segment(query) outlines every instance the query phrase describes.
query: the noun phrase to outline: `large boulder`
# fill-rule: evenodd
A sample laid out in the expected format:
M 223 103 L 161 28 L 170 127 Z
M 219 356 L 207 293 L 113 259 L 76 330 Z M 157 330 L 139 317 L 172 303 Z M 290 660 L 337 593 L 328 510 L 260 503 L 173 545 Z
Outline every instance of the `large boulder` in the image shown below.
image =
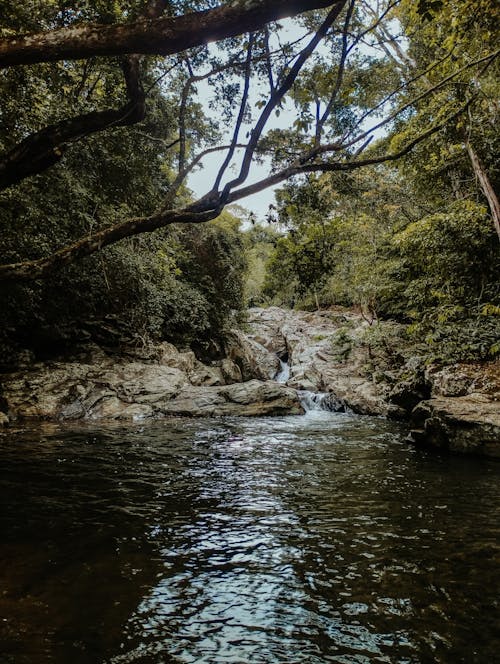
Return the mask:
M 226 349 L 227 357 L 239 368 L 242 379 L 246 381 L 256 378 L 262 380 L 269 380 L 274 378 L 280 368 L 279 358 L 275 352 L 271 351 L 257 341 L 250 335 L 245 334 L 238 330 L 232 330 L 228 335 L 226 342 Z
M 133 420 L 170 415 L 184 415 L 189 416 L 298 414 L 303 412 L 295 390 L 271 381 L 251 380 L 227 385 L 224 379 L 241 381 L 241 373 L 237 365 L 229 359 L 222 360 L 219 367 L 206 366 L 189 356 L 182 358 L 168 348 L 168 356 L 162 355 L 161 364 L 146 364 L 136 361 L 105 362 L 97 365 L 75 362 L 56 362 L 34 365 L 29 371 L 4 376 L 4 393 L 12 419 L 81 420 Z M 7 423 L 9 418 L 3 414 L 0 423 Z
M 417 444 L 428 445 L 441 449 L 456 452 L 478 454 L 493 457 L 500 457 L 500 401 L 490 398 L 483 394 L 472 393 L 464 396 L 450 397 L 437 397 L 424 401 L 417 405 L 412 414 L 412 422 L 413 428 L 408 439 Z
M 173 399 L 156 405 L 162 415 L 181 415 L 197 417 L 208 416 L 256 416 L 279 415 L 294 415 L 303 413 L 296 391 L 271 381 L 264 382 L 255 380 L 220 387 L 210 387 L 206 388 L 192 387 L 186 387 Z
M 75 362 L 37 364 L 28 372 L 4 377 L 4 393 L 9 405 L 9 410 L 13 417 L 23 419 L 78 419 L 83 417 L 93 419 L 127 419 L 147 416 L 153 414 L 156 401 L 173 398 L 188 381 L 187 376 L 177 368 L 133 362 L 122 364 L 89 365 Z

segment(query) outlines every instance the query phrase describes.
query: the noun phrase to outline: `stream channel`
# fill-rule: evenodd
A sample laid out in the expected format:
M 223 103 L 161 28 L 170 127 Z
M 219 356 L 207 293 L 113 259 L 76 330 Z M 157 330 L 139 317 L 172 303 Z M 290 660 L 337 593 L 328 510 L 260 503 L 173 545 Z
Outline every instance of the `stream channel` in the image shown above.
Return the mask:
M 498 565 L 500 464 L 492 460 L 439 455 L 407 445 L 403 426 L 380 419 L 318 410 L 296 417 L 156 421 L 125 427 L 37 425 L 0 434 L 0 660 L 1 664 L 250 663 L 274 664 L 493 663 L 500 653 Z

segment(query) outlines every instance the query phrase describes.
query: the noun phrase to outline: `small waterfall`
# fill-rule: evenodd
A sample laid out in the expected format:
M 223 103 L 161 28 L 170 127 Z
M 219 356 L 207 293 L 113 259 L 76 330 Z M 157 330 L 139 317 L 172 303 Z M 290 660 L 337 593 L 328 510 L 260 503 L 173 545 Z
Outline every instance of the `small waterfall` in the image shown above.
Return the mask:
M 306 412 L 315 411 L 345 412 L 346 410 L 345 406 L 342 401 L 338 399 L 331 393 L 318 393 L 305 390 L 299 390 L 298 395 L 302 406 Z
M 290 376 L 290 365 L 286 362 L 279 358 L 278 357 L 280 364 L 280 368 L 276 375 L 275 374 L 274 380 L 279 383 L 286 383 Z
M 306 390 L 297 390 L 298 397 L 305 412 L 316 411 L 346 412 L 345 404 L 331 393 L 323 392 L 314 392 Z M 277 382 L 284 384 L 289 380 L 291 372 L 290 364 L 288 364 L 288 356 L 285 356 L 285 359 L 278 357 L 280 368 L 273 379 Z

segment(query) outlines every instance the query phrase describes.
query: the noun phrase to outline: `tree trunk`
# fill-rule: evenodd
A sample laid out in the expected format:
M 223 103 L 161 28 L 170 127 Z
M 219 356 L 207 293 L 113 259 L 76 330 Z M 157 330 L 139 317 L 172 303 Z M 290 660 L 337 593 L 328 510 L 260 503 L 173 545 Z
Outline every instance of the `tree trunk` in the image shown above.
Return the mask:
M 465 145 L 475 174 L 479 182 L 481 188 L 487 200 L 492 216 L 494 225 L 500 241 L 500 203 L 495 191 L 489 179 L 488 174 L 468 139 L 465 139 Z

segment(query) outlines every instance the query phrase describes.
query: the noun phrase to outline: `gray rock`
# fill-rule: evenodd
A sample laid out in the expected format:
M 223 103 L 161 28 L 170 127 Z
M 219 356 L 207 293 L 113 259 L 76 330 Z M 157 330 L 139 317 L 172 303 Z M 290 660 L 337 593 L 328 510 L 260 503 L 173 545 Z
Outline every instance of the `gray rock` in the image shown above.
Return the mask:
M 221 362 L 221 366 L 220 368 L 222 375 L 225 384 L 237 383 L 243 381 L 241 370 L 237 364 L 232 360 L 228 358 L 224 358 Z
M 222 361 L 221 367 L 206 366 L 189 356 L 184 359 L 167 347 L 168 354 L 162 353 L 162 364 L 146 364 L 136 361 L 122 361 L 111 364 L 106 360 L 104 366 L 83 364 L 79 362 L 36 364 L 27 372 L 5 375 L 4 393 L 13 416 L 18 419 L 109 420 L 135 420 L 164 415 L 185 415 L 192 416 L 297 414 L 303 412 L 295 390 L 271 381 L 254 380 L 226 385 L 223 375 L 228 379 L 241 381 L 241 373 L 236 364 L 229 359 Z M 182 371 L 178 366 L 184 366 L 188 373 Z M 177 366 L 170 366 L 173 361 Z
M 207 416 L 257 416 L 299 414 L 303 413 L 296 391 L 271 381 L 265 382 L 256 380 L 220 387 L 187 387 L 175 398 L 158 406 L 163 415 L 190 416 L 198 417 Z
M 252 338 L 260 341 L 276 356 L 286 350 L 291 368 L 290 377 L 286 384 L 294 389 L 330 393 L 348 407 L 358 413 L 380 415 L 388 415 L 392 410 L 387 398 L 388 387 L 383 384 L 378 384 L 364 371 L 367 361 L 366 352 L 357 348 L 353 351 L 342 353 L 346 358 L 342 361 L 338 361 L 334 347 L 337 336 L 341 333 L 343 340 L 346 336 L 345 329 L 348 324 L 353 341 L 349 348 L 355 346 L 354 340 L 366 328 L 367 324 L 360 315 L 348 311 L 340 310 L 325 312 L 284 311 L 273 306 L 267 309 L 249 309 L 249 322 Z
M 413 442 L 455 452 L 480 454 L 485 456 L 500 457 L 500 401 L 490 399 L 485 394 L 473 394 L 467 396 L 451 397 L 439 397 L 424 401 L 417 405 L 412 414 L 412 421 L 413 429 L 409 437 Z
M 243 380 L 247 381 L 256 378 L 263 380 L 268 380 L 274 378 L 280 367 L 278 356 L 252 337 L 248 336 L 237 330 L 232 330 L 228 337 L 226 344 L 226 352 L 229 359 L 239 367 Z

